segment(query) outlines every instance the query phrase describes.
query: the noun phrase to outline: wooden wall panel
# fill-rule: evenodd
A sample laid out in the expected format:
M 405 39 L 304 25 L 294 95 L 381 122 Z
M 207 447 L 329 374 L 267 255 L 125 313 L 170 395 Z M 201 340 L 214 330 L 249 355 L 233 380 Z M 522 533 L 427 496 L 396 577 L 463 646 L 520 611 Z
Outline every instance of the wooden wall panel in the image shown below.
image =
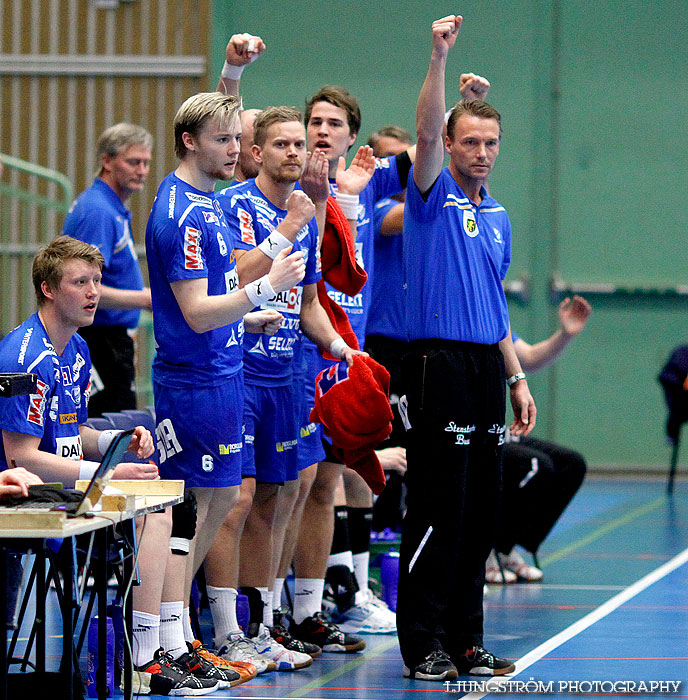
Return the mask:
M 133 214 L 133 234 L 138 247 L 142 249 L 147 218 L 158 184 L 176 165 L 173 152 L 172 119 L 183 99 L 208 87 L 210 0 L 130 0 L 113 9 L 101 9 L 91 0 L 1 0 L 0 5 L 0 151 L 67 174 L 78 194 L 91 184 L 96 168 L 95 146 L 100 133 L 108 126 L 121 121 L 139 123 L 154 135 L 153 163 L 147 187 L 128 202 Z M 12 222 L 0 230 L 0 257 L 6 255 L 10 244 L 35 246 L 46 241 L 61 229 L 62 216 L 54 213 L 42 218 L 37 210 L 20 212 L 18 206 L 2 200 L 2 221 Z M 23 294 L 32 294 L 20 269 L 23 265 L 16 253 L 0 269 L 13 271 L 2 283 L 2 294 L 10 283 Z M 36 178 L 26 178 L 9 171 L 3 176 L 14 184 L 25 183 L 33 193 L 55 194 L 55 185 L 42 186 Z M 5 332 L 18 318 L 0 319 L 0 333 Z M 173 61 L 181 56 L 190 59 L 183 64 Z M 153 60 L 147 75 L 139 74 Z

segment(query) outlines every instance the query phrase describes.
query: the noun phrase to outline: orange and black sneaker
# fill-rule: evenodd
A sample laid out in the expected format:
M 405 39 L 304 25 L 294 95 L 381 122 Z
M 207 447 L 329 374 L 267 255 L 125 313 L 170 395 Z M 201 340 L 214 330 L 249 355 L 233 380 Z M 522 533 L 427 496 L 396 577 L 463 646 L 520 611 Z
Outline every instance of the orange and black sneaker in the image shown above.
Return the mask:
M 134 694 L 141 695 L 186 696 L 197 696 L 206 695 L 220 688 L 218 680 L 199 678 L 186 671 L 174 661 L 170 655 L 161 648 L 155 652 L 153 660 L 147 663 L 134 667 L 132 685 Z
M 182 669 L 187 671 L 198 678 L 216 680 L 219 684 L 219 688 L 227 688 L 240 678 L 239 674 L 233 670 L 219 668 L 198 653 L 198 648 L 187 642 L 188 652 L 179 657 L 175 661 Z
M 257 676 L 257 669 L 255 665 L 249 662 L 233 661 L 224 659 L 218 656 L 209 649 L 198 640 L 193 640 L 192 646 L 200 656 L 220 669 L 233 671 L 239 674 L 239 678 L 229 683 L 233 687 L 251 680 Z

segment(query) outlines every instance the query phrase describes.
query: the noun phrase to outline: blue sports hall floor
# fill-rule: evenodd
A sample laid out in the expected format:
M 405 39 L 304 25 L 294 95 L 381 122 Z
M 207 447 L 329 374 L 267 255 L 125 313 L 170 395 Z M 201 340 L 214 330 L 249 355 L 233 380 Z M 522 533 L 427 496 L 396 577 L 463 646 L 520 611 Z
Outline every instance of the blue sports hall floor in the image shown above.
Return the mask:
M 219 691 L 207 697 L 233 697 L 255 700 L 306 698 L 313 700 L 394 700 L 399 698 L 482 697 L 514 698 L 529 694 L 567 698 L 611 698 L 688 697 L 688 481 L 678 481 L 672 498 L 666 495 L 665 481 L 658 479 L 589 477 L 540 550 L 540 563 L 546 574 L 543 583 L 491 586 L 486 599 L 485 646 L 501 656 L 518 660 L 515 674 L 480 687 L 486 679 L 464 676 L 450 685 L 402 679 L 402 666 L 396 636 L 367 635 L 368 648 L 361 654 L 323 654 L 310 668 L 292 673 L 272 673 L 228 691 Z M 48 668 L 56 666 L 61 648 L 59 616 L 53 599 L 49 612 L 49 628 L 59 633 L 50 636 Z M 53 698 L 47 688 L 42 698 Z M 203 626 L 211 624 L 204 613 Z

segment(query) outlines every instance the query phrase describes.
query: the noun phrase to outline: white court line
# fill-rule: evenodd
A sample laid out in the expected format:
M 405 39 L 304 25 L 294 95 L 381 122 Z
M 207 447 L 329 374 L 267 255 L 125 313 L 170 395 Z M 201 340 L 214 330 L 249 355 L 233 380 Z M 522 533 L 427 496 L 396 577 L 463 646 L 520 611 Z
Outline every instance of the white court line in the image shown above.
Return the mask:
M 608 615 L 626 602 L 688 561 L 688 548 L 658 568 L 645 576 L 564 630 L 529 652 L 516 662 L 516 670 L 509 676 L 490 677 L 492 684 L 507 682 L 529 667 L 550 652 Z M 464 700 L 478 700 L 491 693 L 470 692 L 463 696 Z

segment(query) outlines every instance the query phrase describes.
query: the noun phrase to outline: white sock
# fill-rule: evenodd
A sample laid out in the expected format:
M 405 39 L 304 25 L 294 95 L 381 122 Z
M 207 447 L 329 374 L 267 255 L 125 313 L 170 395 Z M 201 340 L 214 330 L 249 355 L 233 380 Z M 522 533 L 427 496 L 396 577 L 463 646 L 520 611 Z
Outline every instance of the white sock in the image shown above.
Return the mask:
M 353 556 L 351 550 L 349 550 L 344 552 L 340 552 L 336 554 L 329 554 L 327 561 L 327 568 L 338 565 L 346 565 L 353 573 L 354 569 Z
M 272 606 L 273 610 L 280 610 L 282 606 L 282 601 L 281 601 L 285 578 L 276 578 L 274 583 L 273 592 L 273 599 Z
M 258 587 L 257 589 L 260 593 L 263 604 L 263 625 L 270 629 L 273 625 L 273 614 L 272 605 L 273 597 L 272 592 L 266 587 Z
M 237 620 L 236 609 L 237 590 L 233 588 L 226 588 L 210 586 L 208 584 L 207 591 L 211 613 L 215 630 L 215 647 L 218 649 L 230 633 L 240 632 L 240 628 Z
M 183 610 L 182 619 L 184 636 L 186 642 L 191 643 L 195 640 L 195 636 L 191 625 L 190 616 L 190 608 L 186 606 Z
M 324 579 L 311 579 L 295 578 L 294 611 L 293 619 L 298 624 L 302 623 L 306 617 L 312 616 L 316 613 L 321 611 L 324 583 Z
M 170 653 L 175 660 L 188 651 L 184 636 L 183 623 L 182 618 L 184 605 L 182 601 L 161 602 L 160 627 L 160 644 L 166 652 Z
M 160 647 L 160 616 L 134 610 L 132 618 L 133 646 L 133 665 L 140 666 L 147 663 L 153 659 L 155 653 Z
M 367 599 L 368 587 L 369 569 L 370 553 L 367 551 L 353 555 L 354 574 L 360 591 L 355 594 L 355 604 L 361 604 Z

